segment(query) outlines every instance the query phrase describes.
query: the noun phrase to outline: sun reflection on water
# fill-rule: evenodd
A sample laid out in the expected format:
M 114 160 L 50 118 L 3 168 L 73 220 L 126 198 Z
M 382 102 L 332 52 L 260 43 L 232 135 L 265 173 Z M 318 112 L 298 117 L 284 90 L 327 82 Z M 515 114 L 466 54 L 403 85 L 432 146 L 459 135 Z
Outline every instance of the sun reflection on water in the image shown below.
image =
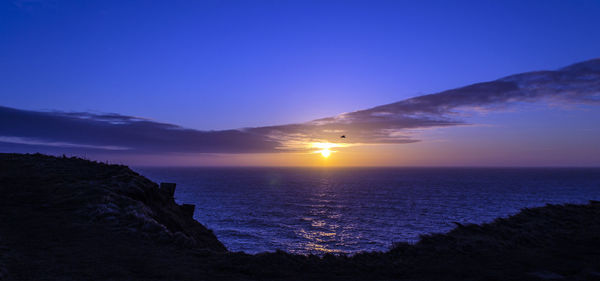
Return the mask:
M 306 252 L 317 254 L 334 253 L 339 253 L 343 252 L 339 246 L 345 242 L 352 231 L 339 222 L 343 215 L 343 206 L 339 204 L 337 198 L 336 187 L 328 176 L 315 183 L 313 191 L 310 196 L 307 208 L 301 218 L 303 227 L 295 231 L 296 235 L 302 238 L 302 242 L 300 246 L 306 254 Z

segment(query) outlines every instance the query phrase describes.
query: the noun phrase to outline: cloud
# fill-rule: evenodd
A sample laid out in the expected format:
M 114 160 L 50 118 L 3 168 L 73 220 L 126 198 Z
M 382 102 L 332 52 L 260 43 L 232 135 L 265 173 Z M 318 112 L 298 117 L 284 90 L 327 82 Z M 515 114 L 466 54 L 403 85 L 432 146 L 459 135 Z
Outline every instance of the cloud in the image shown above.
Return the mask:
M 124 150 L 128 150 L 132 148 L 114 146 L 101 146 L 93 145 L 79 144 L 64 142 L 55 142 L 41 141 L 34 139 L 30 139 L 19 137 L 8 137 L 0 136 L 0 142 L 25 145 L 44 146 L 56 147 L 67 148 L 84 148 L 88 149 L 111 150 L 117 150 L 115 151 Z
M 252 130 L 284 141 L 288 138 L 295 140 L 299 139 L 329 141 L 337 141 L 341 133 L 349 136 L 348 140 L 358 143 L 407 143 L 419 141 L 402 132 L 412 129 L 453 126 L 467 124 L 459 118 L 466 112 L 492 111 L 509 107 L 524 102 L 538 102 L 572 104 L 600 104 L 600 58 L 572 65 L 556 71 L 544 71 L 524 73 L 510 76 L 493 81 L 475 84 L 434 94 L 425 95 L 390 104 L 316 120 L 307 123 L 257 128 Z
M 7 142 L 7 138 L 12 138 L 10 142 L 24 144 L 29 143 L 39 145 L 46 144 L 59 147 L 78 147 L 91 149 L 112 150 L 106 148 L 128 148 L 124 151 L 134 152 L 157 153 L 175 152 L 196 153 L 228 153 L 273 152 L 278 143 L 264 136 L 238 130 L 208 131 L 201 131 L 183 128 L 175 125 L 156 122 L 136 117 L 113 114 L 72 113 L 56 112 L 39 112 L 0 107 L 0 142 Z
M 468 124 L 463 118 L 465 112 L 483 112 L 504 109 L 522 103 L 544 102 L 550 104 L 600 104 L 600 58 L 576 64 L 554 71 L 529 72 L 505 77 L 494 81 L 479 83 L 438 93 L 420 96 L 398 102 L 303 123 L 241 129 L 237 130 L 205 131 L 194 130 L 138 117 L 115 114 L 99 114 L 75 112 L 39 112 L 0 107 L 0 143 L 5 143 L 89 150 L 117 150 L 123 153 L 255 153 L 293 151 L 304 151 L 310 148 L 310 142 L 339 142 L 342 134 L 348 136 L 344 141 L 347 145 L 370 144 L 400 144 L 420 141 L 410 132 L 419 129 L 454 126 Z

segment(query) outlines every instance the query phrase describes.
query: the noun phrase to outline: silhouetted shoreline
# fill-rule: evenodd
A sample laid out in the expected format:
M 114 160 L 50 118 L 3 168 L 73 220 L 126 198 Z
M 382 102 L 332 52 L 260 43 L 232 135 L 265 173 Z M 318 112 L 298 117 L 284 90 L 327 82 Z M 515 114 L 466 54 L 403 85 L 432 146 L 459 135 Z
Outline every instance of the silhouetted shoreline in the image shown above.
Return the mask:
M 176 205 L 169 192 L 125 166 L 104 164 L 76 158 L 63 158 L 34 154 L 0 154 L 0 280 L 546 280 L 600 280 L 600 203 L 593 201 L 585 205 L 548 205 L 544 207 L 525 209 L 513 216 L 482 225 L 460 225 L 448 233 L 423 236 L 418 244 L 397 243 L 387 252 L 358 253 L 352 256 L 340 255 L 311 256 L 295 255 L 280 251 L 253 255 L 229 252 L 211 231 L 192 219 L 190 206 Z M 196 212 L 202 212 L 202 206 L 196 206 Z

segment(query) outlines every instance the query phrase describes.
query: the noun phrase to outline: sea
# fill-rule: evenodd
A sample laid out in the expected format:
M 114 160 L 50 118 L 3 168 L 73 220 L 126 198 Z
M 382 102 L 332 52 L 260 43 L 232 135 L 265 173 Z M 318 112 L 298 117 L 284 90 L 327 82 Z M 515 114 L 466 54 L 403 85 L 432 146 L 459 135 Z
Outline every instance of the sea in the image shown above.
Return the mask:
M 420 235 L 446 232 L 455 227 L 454 221 L 463 224 L 492 222 L 495 218 L 511 216 L 523 208 L 566 203 L 586 203 L 590 200 L 600 200 L 600 168 L 151 168 L 143 167 L 134 170 L 156 182 L 173 182 L 177 184 L 175 199 L 178 203 L 196 204 L 194 218 L 213 231 L 229 250 L 253 253 L 281 250 L 299 254 L 354 253 L 365 251 L 386 251 L 396 242 L 417 243 Z

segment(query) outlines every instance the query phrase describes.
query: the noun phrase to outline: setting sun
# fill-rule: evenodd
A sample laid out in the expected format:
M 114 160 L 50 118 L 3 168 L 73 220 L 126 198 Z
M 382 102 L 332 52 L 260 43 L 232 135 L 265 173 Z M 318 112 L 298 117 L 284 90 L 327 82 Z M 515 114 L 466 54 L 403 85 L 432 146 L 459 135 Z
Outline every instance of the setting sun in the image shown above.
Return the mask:
M 324 149 L 320 151 L 321 155 L 326 158 L 327 158 L 331 155 L 331 151 L 328 149 Z
M 131 1 L 0 0 L 0 129 L 0 280 L 99 280 L 339 280 L 593 280 L 600 272 L 600 226 L 600 0 L 512 0 L 498 1 L 383 0 L 261 1 L 227 0 Z
M 324 158 L 328 158 L 331 154 L 336 152 L 338 151 L 331 150 L 331 148 L 338 147 L 344 147 L 348 145 L 342 144 L 323 142 L 314 142 L 310 144 L 310 148 L 319 149 L 312 152 L 315 153 L 320 153 Z

